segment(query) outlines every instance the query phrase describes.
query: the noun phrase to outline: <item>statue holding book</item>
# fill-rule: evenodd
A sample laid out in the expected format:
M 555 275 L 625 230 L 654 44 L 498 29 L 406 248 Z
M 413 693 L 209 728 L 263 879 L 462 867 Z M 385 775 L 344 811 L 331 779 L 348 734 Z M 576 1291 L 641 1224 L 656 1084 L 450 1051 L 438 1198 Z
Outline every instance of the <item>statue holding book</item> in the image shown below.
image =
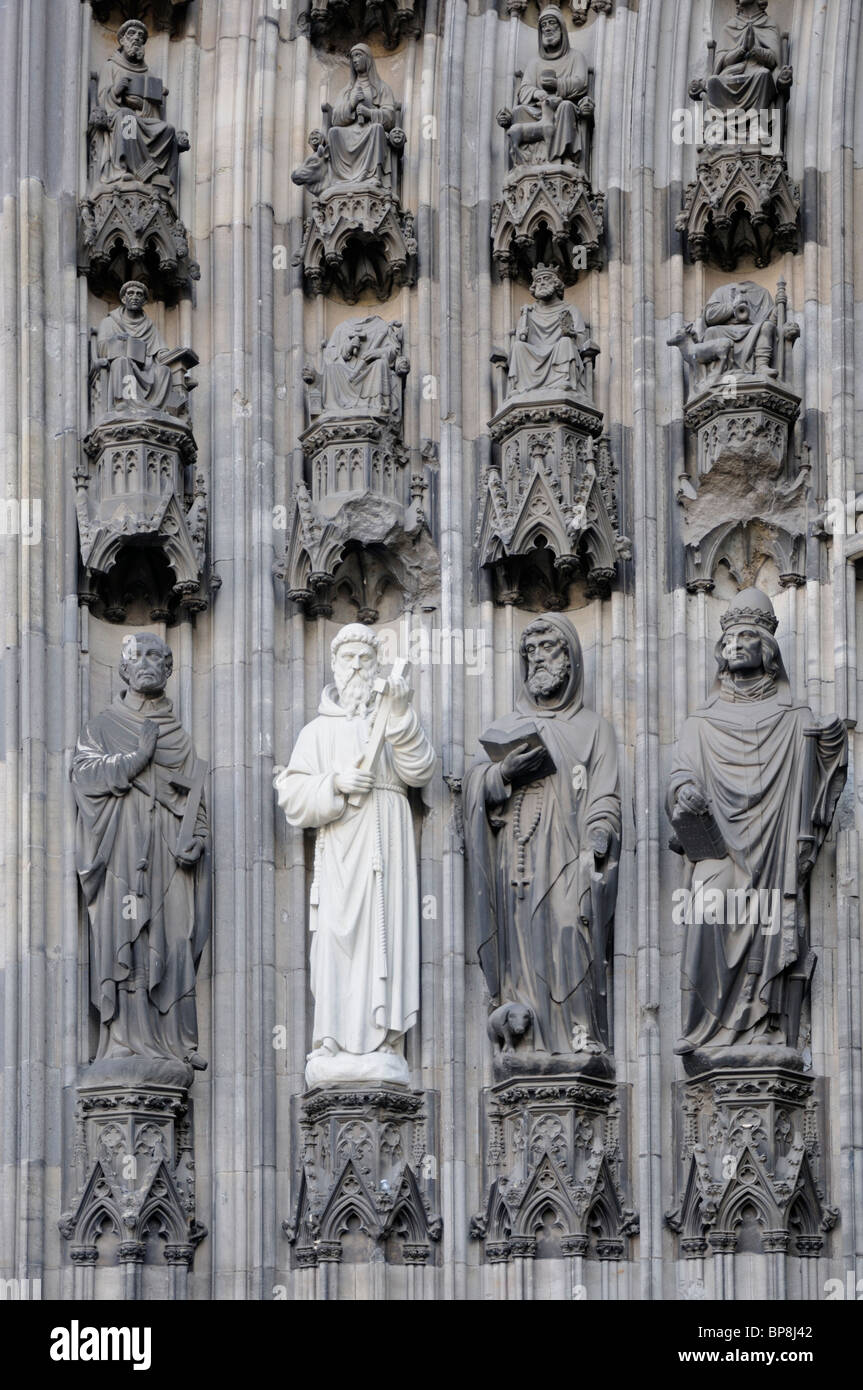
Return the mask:
M 847 773 L 847 731 L 838 717 L 819 726 L 807 705 L 794 700 L 774 633 L 778 622 L 768 596 L 753 587 L 738 594 L 722 618 L 723 635 L 716 647 L 717 679 L 707 702 L 685 722 L 670 780 L 667 807 L 674 834 L 671 844 L 689 860 L 688 888 L 705 905 L 696 922 L 687 921 L 682 959 L 683 1035 L 675 1051 L 685 1055 L 754 1044 L 762 1048 L 797 1049 L 803 1005 L 816 961 L 810 946 L 808 887 L 811 871 L 828 832 Z
M 189 368 L 197 364 L 197 355 L 189 348 L 169 349 L 143 307 L 148 295 L 144 283 L 132 280 L 125 283 L 120 290 L 120 305 L 103 318 L 96 331 L 90 378 L 94 389 L 94 415 L 117 414 L 127 416 L 157 411 L 177 416 L 186 416 L 188 392 L 193 384 L 187 374 Z
M 479 752 L 464 781 L 464 820 L 480 961 L 491 998 L 490 1032 L 507 1055 L 530 1049 L 532 1064 L 580 1068 L 609 1049 L 607 979 L 616 895 L 621 826 L 616 740 L 609 723 L 583 705 L 583 660 L 577 632 L 565 617 L 547 613 L 527 625 L 519 645 L 524 683 L 514 711 L 483 734 Z
M 178 154 L 189 147 L 188 136 L 163 120 L 164 102 L 167 92 L 159 78 L 152 75 L 144 59 L 147 31 L 142 21 L 131 19 L 120 26 L 117 35 L 118 50 L 105 62 L 98 79 L 97 106 L 91 115 L 91 127 L 98 137 L 93 160 L 93 190 L 156 188 L 171 196 L 176 193 Z

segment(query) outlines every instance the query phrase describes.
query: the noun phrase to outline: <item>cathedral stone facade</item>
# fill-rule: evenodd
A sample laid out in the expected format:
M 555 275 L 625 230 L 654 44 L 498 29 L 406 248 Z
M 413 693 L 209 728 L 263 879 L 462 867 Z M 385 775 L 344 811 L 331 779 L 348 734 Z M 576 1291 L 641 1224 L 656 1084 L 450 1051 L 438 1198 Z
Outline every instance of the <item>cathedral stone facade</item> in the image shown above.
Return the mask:
M 111 0 L 34 0 L 2 6 L 2 412 L 4 439 L 3 1088 L 0 1278 L 62 1299 L 794 1300 L 843 1296 L 863 1274 L 863 1039 L 856 762 L 859 521 L 857 339 L 861 8 L 850 0 Z

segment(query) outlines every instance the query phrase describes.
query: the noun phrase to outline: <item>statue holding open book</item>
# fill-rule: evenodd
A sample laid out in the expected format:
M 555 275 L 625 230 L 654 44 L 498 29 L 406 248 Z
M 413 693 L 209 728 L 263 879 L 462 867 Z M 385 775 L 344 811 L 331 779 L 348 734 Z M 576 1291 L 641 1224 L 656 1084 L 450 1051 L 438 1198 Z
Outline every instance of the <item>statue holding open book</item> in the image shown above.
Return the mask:
M 419 1016 L 420 908 L 415 835 L 407 788 L 424 786 L 432 777 L 436 756 L 412 705 L 408 661 L 397 661 L 386 679 L 379 670 L 377 637 L 369 627 L 356 623 L 341 628 L 331 644 L 334 683 L 324 688 L 317 717 L 302 729 L 287 768 L 277 768 L 274 780 L 279 802 L 290 825 L 316 831 L 314 870 L 310 894 L 311 990 L 315 1001 L 311 1051 L 306 1066 L 306 1085 L 376 1081 L 406 1084 L 411 1080 L 404 1053 L 404 1038 Z
M 738 594 L 722 618 L 723 635 L 716 647 L 717 679 L 707 702 L 685 722 L 670 780 L 667 805 L 674 833 L 672 845 L 689 860 L 689 889 L 699 900 L 699 913 L 686 922 L 682 961 L 683 1035 L 675 1051 L 686 1056 L 706 1050 L 705 1065 L 716 1060 L 717 1050 L 743 1046 L 796 1051 L 801 1027 L 801 1014 L 815 964 L 809 929 L 809 876 L 828 832 L 847 773 L 847 731 L 838 717 L 819 725 L 807 705 L 793 699 L 775 633 L 778 621 L 768 596 L 753 587 Z M 700 1069 L 702 1059 L 691 1058 L 690 1065 Z
M 615 735 L 607 722 L 583 703 L 584 666 L 578 635 L 568 620 L 551 612 L 529 623 L 519 644 L 524 684 L 514 711 L 483 733 L 479 752 L 464 782 L 464 821 L 480 962 L 491 997 L 490 1035 L 500 1046 L 497 1060 L 504 1070 L 608 1068 L 602 1056 L 609 1048 L 607 989 L 620 848 L 621 816 Z

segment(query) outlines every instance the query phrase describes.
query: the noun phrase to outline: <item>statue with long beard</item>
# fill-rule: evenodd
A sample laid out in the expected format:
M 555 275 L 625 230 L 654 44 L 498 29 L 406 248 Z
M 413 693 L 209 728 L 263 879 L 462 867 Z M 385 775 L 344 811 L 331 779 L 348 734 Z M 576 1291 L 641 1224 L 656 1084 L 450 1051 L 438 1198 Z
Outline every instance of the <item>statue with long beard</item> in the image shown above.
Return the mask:
M 412 693 L 406 679 L 390 676 L 385 695 L 390 707 L 377 764 L 370 768 L 364 765 L 375 718 L 378 639 L 368 627 L 351 623 L 340 630 L 331 644 L 334 684 L 324 688 L 317 717 L 302 729 L 287 769 L 278 769 L 274 780 L 279 802 L 291 826 L 317 830 L 313 881 L 310 894 L 311 988 L 315 1000 L 312 1047 L 306 1066 L 306 1085 L 376 1081 L 410 1082 L 403 1041 L 419 1013 L 420 911 L 416 849 L 407 788 L 424 786 L 431 778 L 436 756 L 411 705 Z

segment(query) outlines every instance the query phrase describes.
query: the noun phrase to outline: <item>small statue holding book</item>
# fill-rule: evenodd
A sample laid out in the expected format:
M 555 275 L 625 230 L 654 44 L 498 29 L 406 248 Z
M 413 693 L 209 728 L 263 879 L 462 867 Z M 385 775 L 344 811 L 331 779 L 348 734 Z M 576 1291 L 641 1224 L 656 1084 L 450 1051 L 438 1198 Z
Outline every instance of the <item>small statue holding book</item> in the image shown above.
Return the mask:
M 531 1064 L 568 1068 L 581 1068 L 609 1049 L 607 981 L 617 884 L 621 823 L 616 741 L 609 723 L 583 705 L 583 661 L 578 635 L 568 619 L 547 613 L 529 624 L 519 643 L 524 683 L 514 711 L 487 730 L 464 785 L 464 821 L 480 962 L 491 997 L 490 1031 L 512 1067 L 519 1052 L 529 1051 Z
M 752 587 L 737 595 L 722 619 L 723 635 L 716 647 L 717 679 L 708 701 L 685 722 L 670 780 L 667 807 L 674 832 L 671 846 L 687 856 L 690 866 L 688 887 L 702 908 L 686 922 L 682 961 L 683 1035 L 675 1051 L 684 1055 L 742 1045 L 797 1050 L 801 1013 L 816 960 L 810 948 L 808 886 L 810 874 L 830 826 L 847 773 L 847 731 L 838 717 L 819 726 L 807 705 L 794 701 L 774 633 L 778 622 L 768 596 Z
M 131 19 L 120 26 L 117 35 L 118 49 L 105 63 L 99 76 L 96 107 L 91 114 L 90 126 L 96 137 L 92 167 L 93 193 L 101 189 L 134 190 L 155 188 L 172 198 L 176 192 L 178 153 L 189 148 L 188 135 L 164 121 L 163 110 L 167 90 L 160 79 L 152 75 L 144 59 L 147 31 L 141 20 Z

